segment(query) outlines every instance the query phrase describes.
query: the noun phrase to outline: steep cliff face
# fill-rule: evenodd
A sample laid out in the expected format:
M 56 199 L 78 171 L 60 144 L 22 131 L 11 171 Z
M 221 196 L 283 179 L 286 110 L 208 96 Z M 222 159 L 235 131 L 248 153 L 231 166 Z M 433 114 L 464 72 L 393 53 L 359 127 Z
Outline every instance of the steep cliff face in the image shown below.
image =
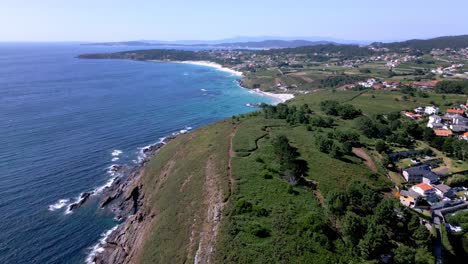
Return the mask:
M 149 160 L 135 177 L 126 183 L 120 201 L 114 201 L 115 194 L 109 195 L 103 202 L 103 206 L 116 206 L 119 215 L 126 219 L 108 238 L 94 259 L 94 263 L 212 263 L 224 208 L 229 199 L 232 178 L 230 172 L 230 160 L 234 152 L 231 150 L 232 138 L 236 130 L 234 125 L 229 121 L 224 121 L 197 130 L 193 133 L 179 136 L 161 149 L 159 153 Z

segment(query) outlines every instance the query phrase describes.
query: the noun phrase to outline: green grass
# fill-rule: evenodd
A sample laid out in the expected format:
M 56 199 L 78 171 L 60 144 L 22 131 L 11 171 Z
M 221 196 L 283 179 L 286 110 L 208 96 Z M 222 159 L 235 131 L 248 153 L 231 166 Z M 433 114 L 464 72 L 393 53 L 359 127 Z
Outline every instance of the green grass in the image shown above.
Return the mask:
M 230 122 L 220 122 L 200 129 L 191 134 L 183 135 L 166 145 L 156 157 L 151 160 L 142 179 L 143 190 L 145 194 L 145 207 L 141 209 L 148 215 L 155 214 L 154 225 L 145 239 L 140 259 L 140 263 L 177 263 L 192 262 L 198 243 L 201 225 L 206 212 L 206 205 L 204 201 L 205 190 L 204 186 L 205 178 L 205 169 L 207 161 L 211 156 L 214 163 L 213 173 L 219 178 L 219 188 L 228 196 L 227 163 L 228 138 L 233 126 Z M 191 228 L 195 228 L 194 242 L 190 244 Z M 170 164 L 173 163 L 172 170 Z

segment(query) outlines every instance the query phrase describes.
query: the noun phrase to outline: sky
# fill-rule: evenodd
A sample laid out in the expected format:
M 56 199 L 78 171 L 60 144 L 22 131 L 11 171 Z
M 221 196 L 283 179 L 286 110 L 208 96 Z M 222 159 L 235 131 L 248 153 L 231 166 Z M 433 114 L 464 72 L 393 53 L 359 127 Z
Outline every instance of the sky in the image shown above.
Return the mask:
M 234 0 L 56 0 L 0 0 L 0 41 L 101 41 L 150 40 L 215 40 L 238 36 L 329 37 L 350 40 L 400 40 L 416 38 L 428 38 L 438 36 L 468 34 L 468 0 L 398 0 L 386 1 L 364 0 Z

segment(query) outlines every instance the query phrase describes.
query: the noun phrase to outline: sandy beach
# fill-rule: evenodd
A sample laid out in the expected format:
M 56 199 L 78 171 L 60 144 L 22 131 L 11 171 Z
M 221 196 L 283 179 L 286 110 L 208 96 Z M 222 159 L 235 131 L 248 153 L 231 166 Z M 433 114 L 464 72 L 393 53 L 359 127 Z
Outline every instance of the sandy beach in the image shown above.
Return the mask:
M 260 89 L 256 89 L 251 91 L 264 96 L 268 96 L 276 99 L 277 101 L 277 103 L 283 103 L 294 98 L 295 97 L 293 94 L 283 93 L 274 93 L 261 91 Z
M 243 73 L 235 70 L 224 67 L 221 65 L 220 64 L 208 61 L 179 61 L 181 62 L 176 62 L 179 63 L 190 64 L 204 66 L 215 68 L 221 71 L 228 72 L 234 75 L 239 76 L 243 76 Z
M 221 65 L 213 62 L 207 61 L 183 61 L 177 63 L 182 63 L 212 67 L 222 71 L 228 72 L 233 74 L 234 75 L 239 76 L 243 76 L 243 73 L 235 70 L 224 67 Z M 258 89 L 254 89 L 256 90 L 251 90 L 251 91 L 263 96 L 268 96 L 276 99 L 276 103 L 283 103 L 289 100 L 294 98 L 294 94 L 280 93 L 282 94 L 277 93 L 265 92 Z
M 208 61 L 170 61 L 173 63 L 177 63 L 188 64 L 197 65 L 215 68 L 218 70 L 230 73 L 236 76 L 243 76 L 243 73 L 229 68 L 224 67 L 221 65 L 217 63 Z M 283 103 L 295 97 L 293 94 L 283 93 L 274 93 L 261 91 L 260 89 L 247 89 L 252 92 L 263 96 L 267 96 L 275 99 L 275 104 L 282 103 Z M 156 61 L 159 62 L 161 61 Z

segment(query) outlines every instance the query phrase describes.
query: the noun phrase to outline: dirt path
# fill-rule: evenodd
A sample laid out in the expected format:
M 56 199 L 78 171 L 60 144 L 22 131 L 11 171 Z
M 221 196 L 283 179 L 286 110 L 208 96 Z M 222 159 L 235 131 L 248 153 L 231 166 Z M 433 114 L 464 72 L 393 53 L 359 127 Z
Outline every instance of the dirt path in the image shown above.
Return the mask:
M 236 125 L 229 136 L 229 141 L 230 141 L 229 145 L 229 149 L 228 154 L 229 155 L 228 166 L 229 186 L 230 193 L 229 196 L 233 193 L 234 189 L 234 179 L 232 175 L 232 160 L 236 155 L 233 145 L 233 140 L 237 132 L 238 128 Z
M 204 202 L 207 207 L 207 212 L 204 218 L 200 234 L 200 238 L 194 260 L 194 264 L 198 264 L 213 263 L 213 252 L 214 252 L 222 217 L 222 212 L 228 200 L 224 200 L 224 196 L 222 186 L 223 177 L 219 173 L 219 169 L 215 163 L 216 157 L 210 156 L 207 161 L 205 167 L 205 176 L 204 191 L 205 195 Z M 236 125 L 229 136 L 228 163 L 229 196 L 233 193 L 234 185 L 234 179 L 232 175 L 232 158 L 235 157 L 235 152 L 233 146 L 233 139 L 237 131 L 237 127 Z
M 352 152 L 357 156 L 365 161 L 365 163 L 369 168 L 372 172 L 377 173 L 378 171 L 376 166 L 372 159 L 364 149 L 360 148 L 352 148 Z

